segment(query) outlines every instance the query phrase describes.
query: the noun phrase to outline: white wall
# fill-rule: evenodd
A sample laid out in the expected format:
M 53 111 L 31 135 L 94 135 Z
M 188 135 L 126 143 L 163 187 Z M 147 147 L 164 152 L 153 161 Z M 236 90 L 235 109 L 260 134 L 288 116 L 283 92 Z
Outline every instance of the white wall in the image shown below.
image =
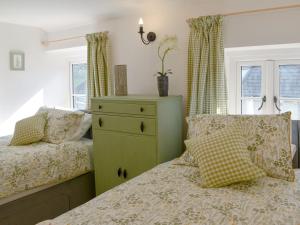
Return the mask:
M 244 5 L 239 1 L 231 1 L 232 5 L 216 4 L 212 4 L 208 2 L 205 4 L 193 0 L 191 4 L 178 5 L 174 3 L 168 7 L 163 4 L 155 6 L 157 10 L 150 10 L 150 13 L 105 21 L 93 26 L 89 26 L 62 32 L 52 33 L 48 36 L 49 40 L 73 36 L 82 35 L 86 33 L 109 30 L 112 44 L 112 50 L 113 64 L 128 64 L 128 86 L 130 94 L 157 94 L 156 82 L 153 75 L 159 68 L 159 62 L 156 54 L 158 41 L 149 46 L 144 46 L 141 42 L 137 33 L 139 16 L 144 16 L 145 28 L 146 31 L 155 31 L 159 39 L 166 34 L 176 34 L 179 39 L 179 47 L 176 52 L 172 52 L 168 60 L 168 67 L 174 71 L 174 75 L 170 77 L 170 94 L 177 94 L 186 95 L 186 73 L 187 55 L 188 35 L 189 29 L 186 23 L 187 18 L 210 14 L 214 14 L 222 11 L 221 6 L 228 12 L 251 9 L 255 6 L 257 8 L 270 7 L 274 6 L 261 1 L 252 1 L 253 4 Z M 282 10 L 272 12 L 226 17 L 224 22 L 225 26 L 224 34 L 225 38 L 224 42 L 225 48 L 260 45 L 295 43 L 300 43 L 300 29 L 297 29 L 297 24 L 300 20 L 300 8 L 296 9 Z M 49 49 L 85 45 L 85 39 L 81 39 L 70 42 L 63 42 L 48 46 Z
M 153 74 L 159 70 L 159 61 L 157 57 L 157 48 L 159 39 L 166 34 L 178 36 L 179 46 L 177 52 L 172 52 L 167 61 L 168 67 L 172 69 L 174 73 L 170 78 L 170 94 L 186 95 L 186 70 L 188 37 L 189 29 L 186 23 L 187 18 L 198 16 L 282 5 L 299 3 L 299 0 L 273 0 L 272 2 L 265 0 L 241 1 L 236 0 L 224 1 L 204 1 L 192 0 L 187 3 L 187 1 L 156 1 L 154 5 L 149 1 L 149 6 L 135 15 L 107 20 L 88 26 L 48 34 L 49 40 L 81 35 L 88 33 L 109 30 L 112 44 L 112 64 L 128 64 L 128 86 L 130 94 L 157 94 L 156 80 Z M 13 122 L 34 112 L 39 106 L 44 104 L 65 107 L 69 107 L 69 85 L 68 62 L 74 57 L 81 57 L 85 54 L 83 49 L 54 51 L 53 50 L 84 46 L 86 42 L 84 38 L 76 40 L 50 44 L 45 48 L 51 52 L 45 52 L 40 42 L 44 35 L 42 31 L 38 29 L 6 24 L 0 24 L 0 86 L 0 135 L 5 126 L 12 126 Z M 225 48 L 245 46 L 294 43 L 300 43 L 300 29 L 297 23 L 300 19 L 300 9 L 292 9 L 230 17 L 225 17 Z M 14 49 L 26 51 L 26 72 L 13 72 L 9 70 L 9 51 Z M 137 33 L 138 29 L 138 20 L 141 15 L 144 19 L 145 25 L 145 31 L 153 31 L 157 33 L 158 41 L 149 46 L 144 46 L 141 42 Z
M 46 53 L 44 47 L 40 44 L 45 34 L 39 29 L 9 24 L 0 23 L 0 29 L 1 33 L 0 38 L 0 123 L 0 136 L 7 134 L 12 132 L 15 122 L 20 119 L 34 114 L 39 107 L 43 105 L 53 105 L 63 107 L 69 107 L 69 94 L 68 89 L 69 85 L 68 66 L 69 55 L 75 55 L 74 51 L 70 54 L 67 52 L 52 52 Z M 12 50 L 20 50 L 25 52 L 25 71 L 10 71 L 9 62 L 9 52 Z M 75 50 L 78 52 L 83 50 Z
M 277 44 L 298 43 L 300 42 L 300 31 L 299 27 L 300 15 L 300 9 L 298 8 L 296 9 L 282 10 L 270 12 L 226 17 L 225 22 L 225 47 L 229 48 L 232 47 L 254 46 L 263 45 L 273 45 Z

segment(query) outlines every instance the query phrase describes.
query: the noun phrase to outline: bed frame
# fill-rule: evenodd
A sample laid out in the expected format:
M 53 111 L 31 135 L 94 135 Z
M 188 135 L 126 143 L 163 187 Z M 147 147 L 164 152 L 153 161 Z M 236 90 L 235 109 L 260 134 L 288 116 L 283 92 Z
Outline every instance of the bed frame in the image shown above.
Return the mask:
M 86 202 L 95 197 L 94 173 L 88 173 L 49 188 L 37 192 L 7 203 L 0 205 L 0 225 L 33 225 L 44 220 L 51 219 L 60 215 Z

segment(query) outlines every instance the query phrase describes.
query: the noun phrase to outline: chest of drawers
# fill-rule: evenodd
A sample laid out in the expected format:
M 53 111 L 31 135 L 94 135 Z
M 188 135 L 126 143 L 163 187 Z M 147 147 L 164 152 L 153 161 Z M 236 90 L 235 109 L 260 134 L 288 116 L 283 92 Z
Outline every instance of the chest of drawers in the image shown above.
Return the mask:
M 148 170 L 161 163 L 172 159 L 180 155 L 182 151 L 182 96 L 157 97 L 137 96 L 127 96 L 125 97 L 105 97 L 92 99 L 93 124 L 94 156 L 96 191 L 98 195 Z

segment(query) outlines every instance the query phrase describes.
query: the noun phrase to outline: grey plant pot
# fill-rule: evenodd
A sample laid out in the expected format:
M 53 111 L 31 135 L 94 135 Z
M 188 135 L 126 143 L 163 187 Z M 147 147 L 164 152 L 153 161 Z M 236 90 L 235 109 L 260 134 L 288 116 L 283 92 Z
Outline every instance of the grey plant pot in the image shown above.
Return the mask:
M 168 76 L 158 76 L 157 78 L 158 88 L 159 96 L 162 97 L 168 96 L 169 83 L 168 82 Z

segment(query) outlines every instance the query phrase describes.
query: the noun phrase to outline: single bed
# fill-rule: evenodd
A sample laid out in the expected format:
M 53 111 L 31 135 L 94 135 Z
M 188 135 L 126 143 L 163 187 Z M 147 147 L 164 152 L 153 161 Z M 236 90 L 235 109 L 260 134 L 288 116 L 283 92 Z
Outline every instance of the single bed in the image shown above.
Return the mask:
M 59 144 L 53 144 L 40 142 L 24 146 L 7 146 L 11 137 L 0 137 L 0 224 L 13 225 L 33 224 L 44 219 L 51 218 L 67 211 L 91 199 L 94 195 L 94 183 L 92 159 L 92 140 L 83 138 L 79 141 L 70 141 Z M 54 203 L 57 207 L 51 207 Z M 86 193 L 80 193 L 81 191 Z M 57 204 L 60 204 L 59 208 Z
M 198 168 L 189 166 L 178 165 L 176 160 L 160 165 L 149 171 L 99 196 L 85 204 L 66 213 L 50 221 L 45 221 L 38 225 L 65 225 L 70 224 L 74 225 L 117 224 L 157 224 L 214 224 L 218 225 L 223 224 L 258 224 L 263 225 L 280 224 L 285 225 L 289 224 L 300 225 L 300 170 L 296 170 L 296 182 L 289 182 L 282 180 L 269 177 L 265 177 L 253 182 L 238 184 L 222 188 L 217 188 L 205 189 L 200 187 L 199 172 Z

